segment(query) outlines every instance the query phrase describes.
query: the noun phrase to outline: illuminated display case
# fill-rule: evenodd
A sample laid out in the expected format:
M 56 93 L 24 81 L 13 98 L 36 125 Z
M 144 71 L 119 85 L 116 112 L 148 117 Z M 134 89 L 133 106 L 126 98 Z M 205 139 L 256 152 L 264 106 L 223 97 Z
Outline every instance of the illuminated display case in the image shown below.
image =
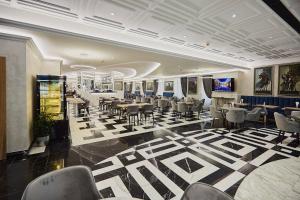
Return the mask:
M 67 107 L 66 104 L 66 78 L 65 76 L 43 75 L 38 75 L 37 78 L 37 113 L 43 112 L 47 113 L 51 115 L 53 120 L 65 120 L 66 118 L 66 111 Z

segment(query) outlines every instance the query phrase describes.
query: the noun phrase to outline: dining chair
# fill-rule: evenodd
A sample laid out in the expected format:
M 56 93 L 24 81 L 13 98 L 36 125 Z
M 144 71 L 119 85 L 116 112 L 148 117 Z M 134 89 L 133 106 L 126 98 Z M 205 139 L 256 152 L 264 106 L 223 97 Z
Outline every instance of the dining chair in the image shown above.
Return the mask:
M 262 111 L 263 113 L 263 108 L 259 107 L 256 107 L 254 108 L 250 111 L 248 111 L 246 116 L 245 121 L 253 123 L 256 129 L 257 125 L 256 127 L 257 121 L 258 123 L 261 116 Z
M 127 107 L 127 112 L 126 110 L 127 114 L 129 123 L 130 126 L 131 122 L 130 124 L 130 118 L 133 117 L 134 123 L 135 126 L 135 117 L 137 117 L 137 121 L 139 125 L 139 106 L 135 105 L 131 105 Z
M 141 97 L 140 96 L 136 96 L 135 101 L 136 103 L 140 103 L 141 101 Z
M 80 200 L 84 199 L 87 200 L 97 200 L 103 197 L 99 193 L 95 183 L 95 180 L 90 169 L 85 166 L 73 166 L 50 172 L 39 177 L 30 182 L 27 186 L 22 196 L 21 200 L 54 200 Z
M 151 116 L 152 114 L 153 123 L 154 125 L 154 109 L 153 105 L 149 104 L 150 105 L 144 105 L 141 113 L 144 117 L 145 121 L 146 124 L 147 116 Z
M 279 131 L 278 135 L 278 139 L 282 144 L 282 142 L 284 138 L 285 132 L 289 132 L 292 133 L 292 137 L 293 136 L 295 132 L 297 136 L 297 143 L 299 144 L 300 125 L 300 123 L 291 120 L 287 117 L 282 114 L 275 112 L 274 115 L 275 121 L 277 128 Z
M 177 107 L 178 111 L 179 117 L 182 118 L 182 114 L 184 114 L 185 120 L 186 120 L 188 109 L 188 105 L 184 102 L 178 102 L 178 109 Z
M 168 100 L 164 99 L 158 99 L 158 107 L 161 113 L 164 114 L 164 112 L 167 110 L 167 106 Z
M 233 198 L 224 192 L 210 185 L 204 183 L 196 182 L 188 186 L 180 200 L 234 200 Z
M 141 97 L 141 103 L 147 103 L 147 99 L 145 97 Z
M 211 128 L 214 124 L 216 119 L 220 119 L 224 120 L 224 117 L 221 111 L 218 110 L 217 107 L 213 106 L 210 106 L 210 113 L 213 119 L 211 124 Z
M 200 113 L 203 112 L 203 108 L 205 100 L 206 99 L 204 99 L 200 100 L 201 101 L 197 100 L 195 101 L 193 106 L 191 110 L 194 112 L 197 112 L 198 114 L 198 120 L 200 117 Z
M 300 111 L 292 111 L 291 114 L 292 117 L 296 117 L 300 118 Z
M 236 127 L 239 125 L 244 123 L 246 116 L 246 112 L 243 110 L 239 110 L 229 109 L 227 113 L 226 114 L 226 120 L 230 123 L 229 126 L 229 130 L 230 128 L 230 124 L 233 123 L 235 128 Z
M 178 106 L 176 102 L 177 101 L 172 100 L 174 101 L 171 101 L 171 106 L 172 116 L 175 116 L 175 120 L 178 115 Z

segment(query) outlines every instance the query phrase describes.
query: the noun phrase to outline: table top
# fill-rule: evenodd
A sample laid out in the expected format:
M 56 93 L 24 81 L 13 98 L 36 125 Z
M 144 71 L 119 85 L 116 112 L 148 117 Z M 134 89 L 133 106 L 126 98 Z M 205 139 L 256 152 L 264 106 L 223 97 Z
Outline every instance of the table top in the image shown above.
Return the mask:
M 72 104 L 81 104 L 86 103 L 80 98 L 67 98 L 67 102 L 68 102 Z
M 263 107 L 264 107 L 268 109 L 275 109 L 279 107 L 280 106 L 271 105 L 258 104 L 254 106 Z
M 291 110 L 300 111 L 300 107 L 296 108 L 298 107 L 285 107 L 281 109 L 286 110 Z
M 122 108 L 126 108 L 130 106 L 137 106 L 142 107 L 146 105 L 151 105 L 148 103 L 133 103 L 129 104 L 118 104 L 117 107 L 124 109 Z
M 230 107 L 221 107 L 221 110 L 239 110 L 246 111 L 248 110 L 244 108 Z
M 293 200 L 300 199 L 300 162 L 300 158 L 288 158 L 271 162 L 261 166 L 250 173 L 243 181 L 239 187 L 235 195 L 235 200 L 265 200 L 269 199 L 276 200 Z
M 236 102 L 233 104 L 240 106 L 248 106 L 250 104 L 246 103 L 240 103 Z

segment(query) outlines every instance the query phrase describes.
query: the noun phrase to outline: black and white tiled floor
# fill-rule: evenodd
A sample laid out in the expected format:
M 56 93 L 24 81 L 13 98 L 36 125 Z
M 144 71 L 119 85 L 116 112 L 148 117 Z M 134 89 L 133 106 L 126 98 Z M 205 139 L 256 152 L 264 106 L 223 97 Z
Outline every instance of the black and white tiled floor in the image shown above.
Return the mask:
M 74 114 L 69 115 L 72 143 L 65 141 L 50 143 L 44 153 L 31 155 L 18 155 L 9 157 L 6 161 L 0 161 L 0 200 L 11 200 L 20 199 L 27 184 L 35 178 L 50 171 L 63 167 L 78 165 L 84 165 L 91 168 L 96 181 L 97 187 L 102 195 L 102 199 L 156 199 L 179 199 L 187 186 L 192 183 L 198 181 L 210 184 L 233 196 L 243 179 L 256 168 L 269 162 L 300 155 L 300 149 L 290 134 L 286 134 L 283 143 L 276 145 L 278 131 L 270 124 L 270 128 L 235 130 L 229 131 L 223 128 L 209 129 L 211 120 L 209 113 L 203 113 L 198 121 L 197 116 L 187 120 L 183 119 L 175 120 L 170 113 L 161 114 L 155 113 L 156 123 L 149 122 L 136 126 L 129 126 L 125 120 L 119 121 L 118 116 L 112 117 L 99 111 L 95 108 L 91 108 L 90 117 L 74 117 Z M 90 121 L 94 122 L 94 127 L 86 126 Z M 214 123 L 215 128 L 223 125 L 222 124 Z
M 69 117 L 70 119 L 70 128 L 72 140 L 72 145 L 75 146 L 86 144 L 118 138 L 123 137 L 140 134 L 147 132 L 159 130 L 163 127 L 166 128 L 170 128 L 185 125 L 196 123 L 201 123 L 204 125 L 207 123 L 211 123 L 212 118 L 210 116 L 208 112 L 201 113 L 199 119 L 195 114 L 191 117 L 186 118 L 175 118 L 172 112 L 166 112 L 162 114 L 155 111 L 154 114 L 155 121 L 153 125 L 152 117 L 145 122 L 141 119 L 140 124 L 136 124 L 135 126 L 129 125 L 127 119 L 119 119 L 118 115 L 113 116 L 106 112 L 99 111 L 97 107 L 90 107 L 90 115 L 86 116 L 79 117 L 75 117 L 74 111 Z
M 195 182 L 202 182 L 207 183 L 233 196 L 242 180 L 252 171 L 258 167 L 268 162 L 300 155 L 300 147 L 294 147 L 294 138 L 287 134 L 283 143 L 276 145 L 277 135 L 277 130 L 264 128 L 258 129 L 247 129 L 230 132 L 224 129 L 212 129 L 187 131 L 179 127 L 165 129 L 166 135 L 135 146 L 106 159 L 96 164 L 92 169 L 99 190 L 103 199 L 107 198 L 118 197 L 122 199 L 152 199 L 156 200 L 165 199 L 179 199 L 188 185 Z

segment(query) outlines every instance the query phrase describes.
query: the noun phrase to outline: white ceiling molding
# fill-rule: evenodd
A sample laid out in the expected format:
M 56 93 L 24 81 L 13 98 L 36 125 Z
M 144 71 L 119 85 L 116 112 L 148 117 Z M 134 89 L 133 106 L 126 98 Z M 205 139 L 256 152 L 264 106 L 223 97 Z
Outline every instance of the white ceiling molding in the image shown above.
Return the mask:
M 26 0 L 7 1 L 1 0 L 0 13 L 0 18 L 33 25 L 86 36 L 123 44 L 131 45 L 156 51 L 162 51 L 186 56 L 203 60 L 208 60 L 240 67 L 250 67 L 281 62 L 282 61 L 299 59 L 300 53 L 299 45 L 300 41 L 299 35 L 273 12 L 265 6 L 261 0 L 230 0 L 226 1 L 214 0 L 166 0 L 156 1 L 134 0 L 88 0 L 40 1 Z M 291 5 L 300 5 L 290 0 L 283 0 Z

